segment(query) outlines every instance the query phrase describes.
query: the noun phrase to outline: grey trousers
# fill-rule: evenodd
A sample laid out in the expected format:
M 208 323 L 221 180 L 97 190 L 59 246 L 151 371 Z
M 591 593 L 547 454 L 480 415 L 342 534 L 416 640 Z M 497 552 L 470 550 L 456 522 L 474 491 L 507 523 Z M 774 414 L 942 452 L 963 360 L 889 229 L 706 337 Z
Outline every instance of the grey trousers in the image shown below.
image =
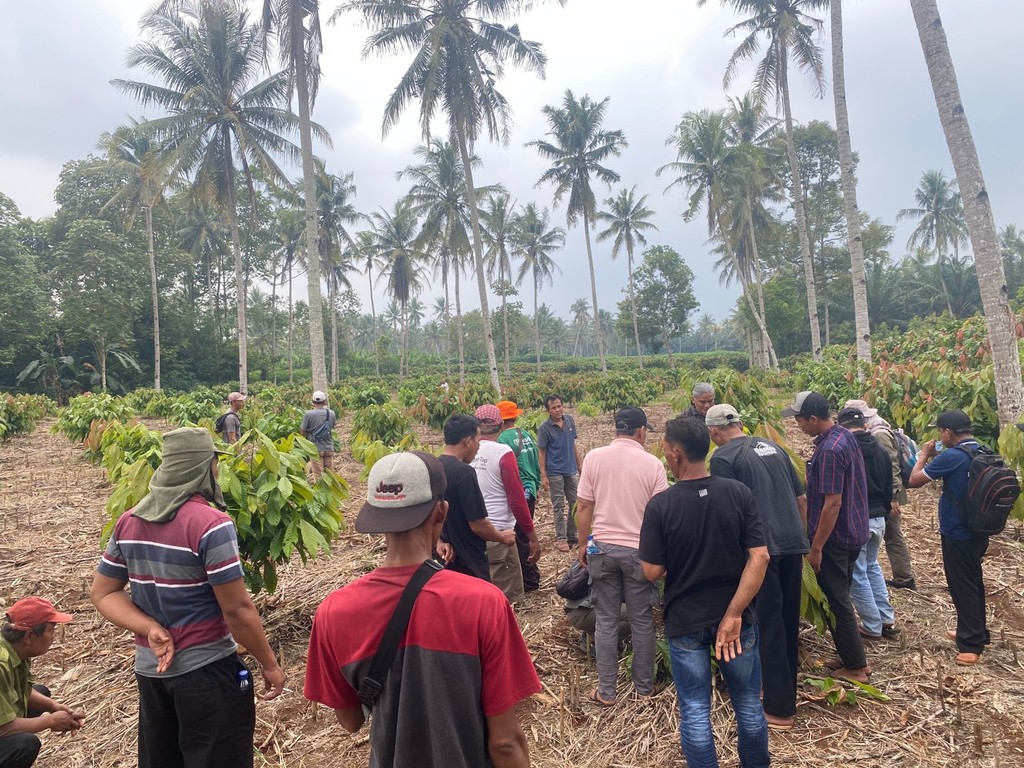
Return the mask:
M 576 524 L 573 509 L 577 500 L 578 474 L 572 475 L 548 475 L 550 486 L 550 494 L 556 535 L 556 539 L 560 541 L 567 541 L 571 544 L 577 543 L 578 539 Z
M 885 551 L 891 567 L 893 581 L 896 585 L 905 586 L 914 581 L 914 577 L 909 549 L 901 528 L 901 515 L 892 514 L 887 519 L 884 539 L 885 545 Z
M 598 675 L 598 693 L 605 700 L 615 699 L 618 668 L 619 616 L 621 605 L 625 603 L 631 629 L 633 650 L 632 681 L 637 694 L 650 695 L 654 688 L 655 636 L 653 618 L 653 606 L 658 600 L 657 589 L 644 576 L 637 549 L 611 544 L 596 542 L 601 553 L 587 555 L 592 587 L 591 595 L 596 615 L 595 638 L 595 650 Z

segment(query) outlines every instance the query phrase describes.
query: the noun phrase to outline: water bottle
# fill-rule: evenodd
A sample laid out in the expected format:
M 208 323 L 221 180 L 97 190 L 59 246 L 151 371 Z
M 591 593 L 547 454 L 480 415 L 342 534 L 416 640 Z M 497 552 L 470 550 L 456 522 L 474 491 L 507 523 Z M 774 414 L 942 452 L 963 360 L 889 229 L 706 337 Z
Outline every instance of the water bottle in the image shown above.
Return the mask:
M 240 692 L 245 693 L 251 689 L 252 682 L 250 673 L 248 669 L 242 669 L 238 671 L 238 684 Z
M 587 544 L 586 551 L 588 555 L 599 554 L 601 553 L 594 539 L 593 535 L 589 535 L 587 539 Z

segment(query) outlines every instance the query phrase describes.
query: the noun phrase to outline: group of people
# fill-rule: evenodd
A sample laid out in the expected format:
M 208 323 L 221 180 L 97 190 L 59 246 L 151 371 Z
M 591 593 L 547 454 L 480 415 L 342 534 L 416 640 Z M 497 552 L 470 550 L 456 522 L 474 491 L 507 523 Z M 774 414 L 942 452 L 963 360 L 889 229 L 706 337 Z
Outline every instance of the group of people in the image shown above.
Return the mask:
M 626 622 L 633 637 L 632 690 L 637 699 L 655 695 L 655 607 L 661 603 L 679 709 L 681 747 L 690 768 L 718 765 L 710 719 L 713 656 L 731 694 L 742 766 L 769 766 L 768 729 L 792 729 L 796 712 L 798 631 L 803 558 L 813 566 L 834 615 L 835 675 L 865 681 L 871 677 L 863 643 L 899 633 L 876 555 L 885 541 L 897 587 L 916 588 L 898 519 L 905 497 L 896 434 L 864 401 L 849 401 L 836 415 L 821 394 L 802 391 L 782 413 L 815 441 L 804 487 L 784 447 L 747 434 L 736 407 L 716 403 L 713 387 L 696 386 L 691 409 L 664 424 L 660 447 L 675 483 L 670 486 L 661 460 L 645 450 L 653 427 L 640 407 L 616 410 L 612 440 L 579 458 L 575 423 L 553 395 L 536 439 L 515 424 L 522 411 L 511 401 L 483 404 L 472 414 L 453 414 L 444 425 L 444 454 L 409 451 L 385 456 L 373 466 L 355 530 L 385 536 L 386 554 L 379 568 L 329 595 L 315 612 L 309 645 L 303 694 L 333 709 L 342 728 L 358 731 L 371 714 L 371 766 L 529 766 L 529 752 L 515 706 L 542 688 L 513 609 L 539 582 L 540 545 L 533 517 L 540 490 L 551 493 L 557 545 L 589 569 L 598 683 L 590 698 L 595 706 L 613 707 L 618 699 L 619 644 Z M 163 462 L 153 476 L 148 496 L 118 521 L 97 568 L 90 595 L 100 615 L 135 635 L 140 767 L 252 766 L 256 685 L 237 645 L 259 662 L 265 700 L 281 694 L 286 680 L 245 587 L 234 524 L 225 513 L 216 477 L 218 454 L 209 430 L 182 428 L 164 435 Z M 906 484 L 913 488 L 943 478 L 939 517 L 946 577 L 957 613 L 957 664 L 975 664 L 987 643 L 981 563 L 988 541 L 967 531 L 961 513 L 973 440 L 970 421 L 962 411 L 946 411 L 935 422 L 940 437 L 922 445 Z M 38 731 L 77 731 L 85 716 L 56 701 L 31 679 L 30 660 L 48 650 L 57 624 L 72 620 L 40 597 L 13 603 L 0 630 L 0 767 L 30 767 L 39 751 Z M 335 421 L 319 391 L 302 425 L 305 435 Z M 230 400 L 235 417 L 246 399 Z

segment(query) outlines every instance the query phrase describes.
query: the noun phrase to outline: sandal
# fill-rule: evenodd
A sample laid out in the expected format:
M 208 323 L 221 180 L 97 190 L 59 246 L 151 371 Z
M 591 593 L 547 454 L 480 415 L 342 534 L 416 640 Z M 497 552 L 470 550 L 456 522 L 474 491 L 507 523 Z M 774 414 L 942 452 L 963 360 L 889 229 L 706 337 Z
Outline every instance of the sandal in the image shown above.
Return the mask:
M 597 689 L 594 689 L 589 698 L 590 701 L 600 707 L 605 708 L 609 708 L 614 706 L 616 702 L 615 700 L 608 701 L 600 697 Z
M 564 540 L 559 540 L 557 543 L 557 548 L 560 552 L 567 553 L 571 550 L 570 549 L 568 542 Z

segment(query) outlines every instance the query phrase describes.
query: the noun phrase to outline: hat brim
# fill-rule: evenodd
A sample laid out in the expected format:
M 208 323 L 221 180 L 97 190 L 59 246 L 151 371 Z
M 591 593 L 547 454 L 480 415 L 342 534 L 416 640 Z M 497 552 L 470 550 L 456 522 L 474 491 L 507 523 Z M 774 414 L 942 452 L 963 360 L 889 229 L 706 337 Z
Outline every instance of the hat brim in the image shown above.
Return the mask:
M 878 410 L 874 408 L 868 408 L 861 411 L 862 415 L 866 418 L 870 418 L 874 417 L 878 415 Z
M 795 416 L 800 415 L 800 411 L 792 406 L 788 406 L 781 410 L 781 415 L 784 417 L 791 417 Z
M 233 456 L 235 455 L 232 451 L 215 448 L 213 450 L 216 456 Z
M 376 507 L 367 502 L 361 507 L 354 525 L 357 532 L 367 534 L 399 533 L 411 530 L 422 524 L 436 504 L 438 499 L 434 498 L 426 502 L 408 507 L 394 508 L 384 508 Z
M 524 413 L 523 409 L 519 409 L 517 408 L 513 414 L 509 415 L 502 414 L 503 420 L 509 420 L 516 419 Z
M 58 612 L 56 612 L 54 616 L 47 621 L 54 623 L 69 623 L 73 621 L 73 616 L 69 614 Z

